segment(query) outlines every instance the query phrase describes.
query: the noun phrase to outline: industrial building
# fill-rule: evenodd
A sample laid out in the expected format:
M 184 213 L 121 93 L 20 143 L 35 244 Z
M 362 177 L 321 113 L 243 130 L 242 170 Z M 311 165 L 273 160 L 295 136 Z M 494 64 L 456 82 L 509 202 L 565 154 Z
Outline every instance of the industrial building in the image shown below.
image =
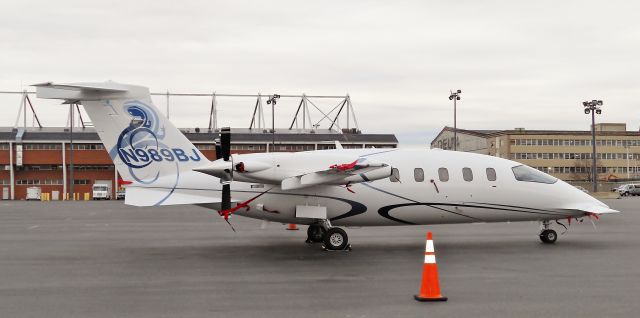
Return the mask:
M 541 130 L 528 130 L 523 127 L 510 130 L 473 130 L 457 129 L 457 147 L 458 151 L 464 151 L 490 155 L 517 161 L 552 175 L 566 181 L 590 181 L 592 150 L 592 140 L 591 131 Z M 619 181 L 640 179 L 640 131 L 627 131 L 626 123 L 602 123 L 595 125 L 597 154 L 596 161 L 598 181 Z M 445 126 L 431 143 L 431 148 L 453 149 L 454 137 L 454 128 Z

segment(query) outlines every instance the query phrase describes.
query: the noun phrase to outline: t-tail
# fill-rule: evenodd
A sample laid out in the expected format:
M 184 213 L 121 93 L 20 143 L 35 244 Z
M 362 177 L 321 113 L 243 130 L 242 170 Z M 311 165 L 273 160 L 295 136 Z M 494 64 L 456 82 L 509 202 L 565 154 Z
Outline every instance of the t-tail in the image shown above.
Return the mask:
M 178 185 L 181 174 L 209 162 L 196 147 L 152 104 L 148 88 L 140 86 L 121 84 L 109 81 L 100 83 L 57 84 L 51 83 L 36 84 L 38 98 L 61 99 L 68 103 L 79 103 L 84 107 L 123 180 L 132 182 L 132 187 L 151 188 L 158 189 L 155 195 L 147 193 L 149 201 L 158 205 L 168 198 Z M 129 201 L 129 190 L 127 190 L 127 201 Z

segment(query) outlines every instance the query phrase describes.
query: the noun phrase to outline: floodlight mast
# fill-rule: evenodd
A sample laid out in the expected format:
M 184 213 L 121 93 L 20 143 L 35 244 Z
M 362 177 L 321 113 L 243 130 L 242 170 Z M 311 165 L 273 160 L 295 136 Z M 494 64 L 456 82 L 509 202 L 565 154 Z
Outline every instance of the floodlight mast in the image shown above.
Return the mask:
M 460 98 L 461 90 L 459 89 L 454 92 L 450 90 L 450 94 L 449 99 L 454 101 L 454 151 L 457 151 L 457 108 L 456 101 L 461 99 Z
M 591 114 L 592 123 L 591 127 L 592 137 L 592 172 L 593 192 L 597 192 L 597 178 L 596 155 L 596 147 L 595 124 L 595 114 L 601 114 L 601 108 L 599 107 L 603 105 L 603 100 L 593 100 L 591 101 L 585 101 L 581 104 L 583 104 L 585 114 Z
M 275 151 L 275 106 L 277 102 L 277 99 L 281 98 L 280 97 L 280 95 L 276 94 L 274 94 L 267 100 L 267 104 L 271 104 L 272 108 L 272 148 L 271 152 Z

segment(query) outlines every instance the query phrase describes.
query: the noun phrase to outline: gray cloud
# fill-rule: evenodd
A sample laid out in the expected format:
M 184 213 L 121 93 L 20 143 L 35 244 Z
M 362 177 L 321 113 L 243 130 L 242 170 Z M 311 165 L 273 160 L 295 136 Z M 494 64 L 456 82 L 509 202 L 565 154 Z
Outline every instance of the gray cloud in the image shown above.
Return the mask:
M 635 17 L 640 5 L 622 1 L 445 1 L 437 2 L 411 1 L 378 2 L 336 1 L 311 2 L 289 1 L 222 2 L 202 1 L 15 1 L 3 4 L 0 18 L 0 90 L 19 90 L 29 84 L 50 80 L 64 82 L 110 79 L 149 86 L 153 91 L 197 92 L 266 93 L 351 94 L 363 131 L 396 133 L 407 142 L 420 142 L 419 134 L 425 134 L 424 143 L 443 126 L 452 124 L 452 106 L 447 98 L 449 89 L 462 88 L 463 92 L 458 121 L 460 127 L 475 129 L 511 128 L 515 127 L 587 129 L 589 124 L 580 107 L 582 99 L 602 98 L 606 103 L 600 121 L 625 122 L 634 130 L 640 126 L 640 110 L 635 106 L 639 93 L 640 22 Z M 172 99 L 172 118 L 178 126 L 205 126 L 208 99 Z M 247 126 L 253 101 L 220 100 L 220 122 L 234 126 Z M 47 125 L 64 125 L 65 111 L 49 102 L 36 101 L 39 114 Z M 0 96 L 3 107 L 0 126 L 12 125 L 18 105 L 17 96 Z M 283 101 L 278 122 L 288 123 L 296 103 Z M 164 108 L 164 99 L 156 98 L 158 106 Z

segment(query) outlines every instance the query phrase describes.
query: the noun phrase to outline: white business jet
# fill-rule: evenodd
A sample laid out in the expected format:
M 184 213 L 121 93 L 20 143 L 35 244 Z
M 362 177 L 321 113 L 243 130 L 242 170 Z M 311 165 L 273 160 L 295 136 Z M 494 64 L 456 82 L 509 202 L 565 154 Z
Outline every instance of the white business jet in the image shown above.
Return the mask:
M 370 149 L 343 149 L 337 144 L 338 149 L 289 153 L 230 154 L 231 133 L 229 128 L 222 128 L 216 161 L 209 161 L 152 103 L 148 88 L 111 82 L 99 83 L 56 84 L 46 83 L 36 85 L 38 98 L 62 99 L 67 103 L 79 103 L 83 105 L 123 179 L 131 182 L 126 189 L 126 204 L 137 206 L 155 206 L 192 204 L 215 210 L 228 222 L 231 214 L 270 221 L 309 225 L 307 242 L 323 242 L 326 249 L 337 250 L 349 249 L 348 236 L 344 230 L 335 226 L 378 226 L 520 221 L 540 221 L 542 226 L 539 236 L 544 243 L 555 243 L 558 234 L 549 226 L 551 221 L 589 218 L 617 212 L 591 196 L 556 178 L 517 162 L 479 154 L 438 150 Z

